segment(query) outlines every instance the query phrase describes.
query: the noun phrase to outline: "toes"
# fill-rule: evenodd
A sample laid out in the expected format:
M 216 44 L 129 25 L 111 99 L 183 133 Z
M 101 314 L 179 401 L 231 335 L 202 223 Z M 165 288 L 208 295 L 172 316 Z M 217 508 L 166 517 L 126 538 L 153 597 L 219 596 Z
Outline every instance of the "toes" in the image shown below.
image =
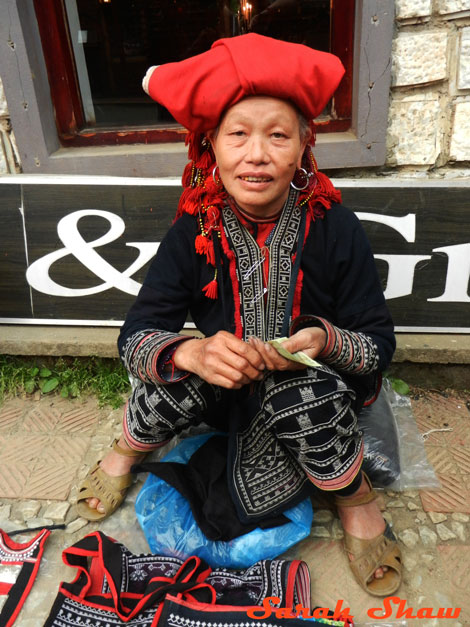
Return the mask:
M 95 509 L 100 513 L 105 513 L 105 509 L 101 502 L 97 498 L 93 497 L 86 499 L 87 504 L 90 509 Z

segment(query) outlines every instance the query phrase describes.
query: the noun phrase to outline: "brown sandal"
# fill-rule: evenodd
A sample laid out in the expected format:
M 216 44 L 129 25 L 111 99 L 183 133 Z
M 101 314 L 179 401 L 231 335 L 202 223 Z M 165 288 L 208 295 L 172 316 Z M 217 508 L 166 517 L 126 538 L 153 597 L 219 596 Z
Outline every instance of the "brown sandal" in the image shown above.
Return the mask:
M 130 473 L 114 477 L 109 475 L 99 466 L 99 461 L 88 473 L 83 482 L 79 490 L 76 507 L 78 514 L 82 517 L 90 521 L 100 521 L 110 516 L 122 503 L 128 490 L 132 484 L 134 476 Z M 139 457 L 144 453 L 130 449 L 125 449 L 118 445 L 118 441 L 114 440 L 112 447 L 119 455 L 130 457 Z M 95 508 L 90 508 L 85 500 L 89 498 L 97 498 L 105 508 L 105 512 L 100 512 Z
M 384 532 L 370 540 L 357 538 L 344 530 L 344 549 L 353 559 L 349 561 L 351 569 L 359 585 L 368 593 L 375 596 L 389 596 L 398 590 L 402 580 L 402 571 L 401 552 L 398 546 L 396 538 L 387 522 L 385 522 L 386 526 Z M 347 507 L 362 505 L 375 501 L 378 497 L 368 477 L 363 473 L 366 481 L 370 488 L 370 492 L 356 497 L 347 497 L 335 496 L 336 505 Z M 388 570 L 381 579 L 373 577 L 376 570 L 387 565 Z M 371 582 L 367 581 L 372 577 Z

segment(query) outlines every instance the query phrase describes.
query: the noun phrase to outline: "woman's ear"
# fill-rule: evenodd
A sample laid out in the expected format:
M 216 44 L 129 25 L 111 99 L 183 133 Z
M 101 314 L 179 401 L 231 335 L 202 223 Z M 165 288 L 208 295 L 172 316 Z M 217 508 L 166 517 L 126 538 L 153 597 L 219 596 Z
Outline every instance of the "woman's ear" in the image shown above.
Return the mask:
M 297 164 L 297 168 L 301 168 L 302 166 L 302 161 L 305 150 L 312 136 L 312 132 L 308 128 L 303 139 L 301 142 L 300 153 L 299 158 Z
M 212 150 L 215 155 L 215 141 L 217 134 L 217 129 L 212 129 L 206 133 L 206 137 L 210 143 L 212 148 Z

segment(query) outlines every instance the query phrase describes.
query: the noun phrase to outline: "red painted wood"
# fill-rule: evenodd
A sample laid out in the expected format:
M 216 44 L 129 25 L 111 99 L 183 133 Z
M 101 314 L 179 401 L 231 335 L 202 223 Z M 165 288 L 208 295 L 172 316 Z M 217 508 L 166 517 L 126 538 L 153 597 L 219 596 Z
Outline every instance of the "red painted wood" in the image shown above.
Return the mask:
M 335 94 L 333 104 L 333 115 L 339 119 L 351 119 L 352 101 L 353 51 L 354 38 L 355 6 L 355 0 L 332 0 L 331 11 L 331 52 L 339 57 L 343 63 L 346 73 Z
M 48 73 L 49 81 L 59 134 L 76 134 L 84 124 L 84 120 L 75 66 L 67 24 L 64 5 L 62 0 L 34 0 L 34 5 L 38 22 L 42 45 Z

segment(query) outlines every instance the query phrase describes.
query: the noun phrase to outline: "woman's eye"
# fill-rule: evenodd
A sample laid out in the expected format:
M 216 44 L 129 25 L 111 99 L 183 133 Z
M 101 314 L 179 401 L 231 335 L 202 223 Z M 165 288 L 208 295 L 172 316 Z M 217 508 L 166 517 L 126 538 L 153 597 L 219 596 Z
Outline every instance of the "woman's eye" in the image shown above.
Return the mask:
M 276 139 L 280 139 L 285 138 L 287 137 L 285 133 L 279 132 L 275 132 L 271 135 Z
M 245 132 L 242 130 L 232 131 L 232 135 L 239 137 L 241 137 L 245 135 Z

